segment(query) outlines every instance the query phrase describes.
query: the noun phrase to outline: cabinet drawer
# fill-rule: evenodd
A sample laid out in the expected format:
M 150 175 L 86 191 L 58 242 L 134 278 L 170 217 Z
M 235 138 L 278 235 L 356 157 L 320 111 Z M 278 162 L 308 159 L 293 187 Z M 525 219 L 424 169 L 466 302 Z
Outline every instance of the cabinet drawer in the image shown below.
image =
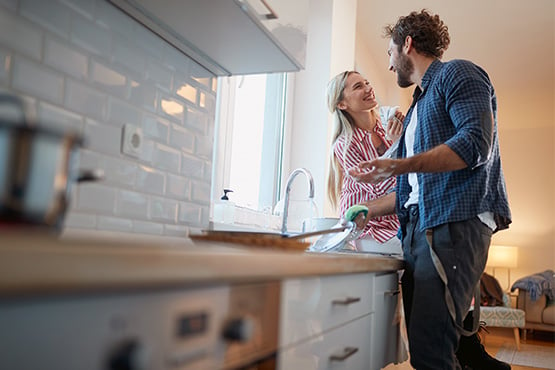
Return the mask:
M 280 329 L 280 345 L 282 346 L 305 340 L 324 331 L 341 325 L 371 312 L 371 300 L 374 274 L 355 274 L 286 280 L 282 284 L 281 318 Z
M 286 349 L 282 351 L 278 354 L 278 369 L 284 370 L 297 369 L 309 370 L 322 369 L 370 369 L 370 358 L 369 351 L 371 346 L 370 331 L 371 319 L 372 313 L 336 329 L 320 334 L 309 341 Z

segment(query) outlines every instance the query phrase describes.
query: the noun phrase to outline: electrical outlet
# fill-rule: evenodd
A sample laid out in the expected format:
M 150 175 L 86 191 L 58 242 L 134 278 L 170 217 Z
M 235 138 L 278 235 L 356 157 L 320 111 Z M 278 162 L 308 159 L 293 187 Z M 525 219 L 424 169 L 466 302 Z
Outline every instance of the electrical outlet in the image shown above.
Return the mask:
M 122 129 L 122 143 L 121 152 L 130 156 L 138 158 L 142 154 L 143 140 L 143 135 L 142 128 L 129 124 L 125 124 Z

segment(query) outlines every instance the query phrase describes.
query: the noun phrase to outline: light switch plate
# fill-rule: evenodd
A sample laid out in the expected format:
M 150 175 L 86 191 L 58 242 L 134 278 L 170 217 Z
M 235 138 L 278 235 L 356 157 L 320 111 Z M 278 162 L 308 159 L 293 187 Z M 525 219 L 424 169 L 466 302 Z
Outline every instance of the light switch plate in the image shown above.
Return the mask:
M 141 155 L 142 151 L 143 143 L 143 133 L 142 128 L 135 126 L 131 124 L 123 124 L 122 132 L 121 153 L 137 158 Z

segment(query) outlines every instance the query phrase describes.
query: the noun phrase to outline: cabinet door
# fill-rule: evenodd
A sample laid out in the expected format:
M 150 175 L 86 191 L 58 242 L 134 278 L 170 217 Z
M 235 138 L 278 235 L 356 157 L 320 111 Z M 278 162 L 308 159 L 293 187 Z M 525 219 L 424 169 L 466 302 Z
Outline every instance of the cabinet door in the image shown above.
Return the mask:
M 398 275 L 396 272 L 375 276 L 374 294 L 373 298 L 374 316 L 372 326 L 372 334 L 371 369 L 380 369 L 391 363 L 397 363 L 406 359 L 407 355 L 401 340 L 400 333 L 400 320 L 398 308 L 398 304 L 401 304 L 400 296 L 400 289 L 398 281 Z
M 356 320 L 350 322 L 336 329 L 322 333 L 308 342 L 289 347 L 279 352 L 278 357 L 278 369 L 285 370 L 300 369 L 304 370 L 345 369 L 369 369 L 370 363 L 369 351 L 371 338 L 370 335 L 371 319 L 372 313 L 368 315 Z
M 371 313 L 371 301 L 374 274 L 347 274 L 315 278 L 289 279 L 282 283 L 280 331 L 280 347 L 304 341 L 325 331 L 341 326 L 347 322 Z
M 216 75 L 237 75 L 259 73 L 298 71 L 303 67 L 306 42 L 306 28 L 303 35 L 296 31 L 303 29 L 294 24 L 307 24 L 307 19 L 290 24 L 290 19 L 295 20 L 307 16 L 308 0 L 287 0 L 282 3 L 288 3 L 287 8 L 281 5 L 282 1 L 277 1 L 270 6 L 264 7 L 265 1 L 251 4 L 245 0 L 108 0 L 194 60 Z M 278 17 L 273 20 L 269 10 L 262 10 L 260 7 L 274 9 Z
M 283 51 L 303 69 L 305 65 L 307 33 L 309 10 L 309 0 L 240 0 L 249 4 L 253 10 L 262 25 L 269 31 Z

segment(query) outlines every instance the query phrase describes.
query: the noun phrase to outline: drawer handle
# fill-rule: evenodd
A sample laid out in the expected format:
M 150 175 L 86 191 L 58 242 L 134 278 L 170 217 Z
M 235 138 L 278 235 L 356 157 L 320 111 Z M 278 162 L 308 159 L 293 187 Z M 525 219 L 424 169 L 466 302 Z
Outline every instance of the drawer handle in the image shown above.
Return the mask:
M 349 297 L 347 298 L 342 300 L 340 299 L 334 300 L 333 299 L 332 304 L 337 305 L 348 305 L 361 301 L 361 298 L 357 297 Z
M 354 347 L 346 347 L 342 350 L 344 351 L 340 354 L 335 354 L 330 356 L 329 359 L 331 361 L 344 361 L 351 356 L 357 352 L 358 352 L 358 348 Z
M 400 290 L 393 290 L 389 291 L 385 291 L 384 293 L 384 296 L 395 296 L 399 294 L 400 292 Z

